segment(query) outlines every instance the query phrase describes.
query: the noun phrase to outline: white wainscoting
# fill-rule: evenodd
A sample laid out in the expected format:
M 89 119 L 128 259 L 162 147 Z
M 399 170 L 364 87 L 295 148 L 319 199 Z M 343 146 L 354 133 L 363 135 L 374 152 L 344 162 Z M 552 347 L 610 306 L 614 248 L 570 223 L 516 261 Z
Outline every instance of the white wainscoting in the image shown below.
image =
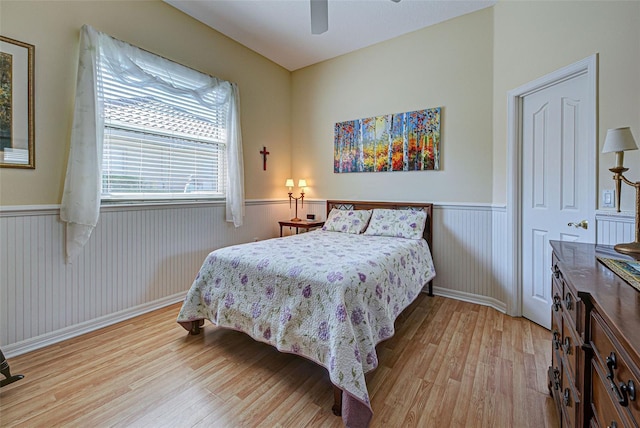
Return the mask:
M 224 220 L 224 206 L 220 204 L 196 204 L 144 206 L 116 206 L 103 208 L 98 226 L 82 254 L 71 265 L 64 262 L 64 228 L 59 219 L 59 207 L 3 207 L 0 216 L 0 344 L 7 357 L 18 355 L 182 300 L 204 258 L 211 250 L 233 244 L 279 236 L 278 220 L 291 218 L 294 213 L 287 200 L 273 201 L 247 201 L 244 226 L 237 229 Z M 452 204 L 435 204 L 433 253 L 437 274 L 433 284 L 435 294 L 490 306 L 504 312 L 510 295 L 510 266 L 506 266 L 506 208 L 487 205 Z M 633 241 L 633 217 L 603 212 L 597 215 L 598 243 L 607 244 Z M 326 201 L 305 201 L 305 208 L 299 207 L 299 217 L 313 212 L 319 220 L 325 218 Z M 294 232 L 286 228 L 285 235 Z
M 614 245 L 618 243 L 631 242 L 635 241 L 635 220 L 634 213 L 630 212 L 624 212 L 618 213 L 615 211 L 609 211 L 601 210 L 596 213 L 596 223 L 597 243 L 601 245 Z
M 506 232 L 506 211 L 504 207 L 495 207 L 487 205 L 438 204 L 434 210 L 434 230 L 433 255 L 436 268 L 436 277 L 434 281 L 434 294 L 486 305 L 505 312 L 506 308 L 508 268 L 505 264 Z
M 182 300 L 206 255 L 214 249 L 233 244 L 274 237 L 279 233 L 277 219 L 290 218 L 288 205 L 283 201 L 248 201 L 246 207 L 245 225 L 238 229 L 224 221 L 225 207 L 221 204 L 146 206 L 115 206 L 102 208 L 99 222 L 82 254 L 70 264 L 64 262 L 64 224 L 59 220 L 59 208 L 4 209 L 0 214 L 0 235 L 2 242 L 0 249 L 0 344 L 6 356 L 15 355 L 72 337 L 131 317 Z

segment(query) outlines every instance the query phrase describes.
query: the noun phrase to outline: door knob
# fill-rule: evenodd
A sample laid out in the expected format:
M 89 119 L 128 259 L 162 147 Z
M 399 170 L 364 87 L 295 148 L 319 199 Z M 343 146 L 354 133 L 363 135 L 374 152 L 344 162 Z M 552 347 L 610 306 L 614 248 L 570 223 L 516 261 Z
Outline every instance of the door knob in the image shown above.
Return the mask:
M 573 227 L 579 228 L 588 229 L 588 222 L 587 220 L 583 220 L 577 223 L 571 222 L 570 223 L 569 221 L 568 226 L 575 226 Z

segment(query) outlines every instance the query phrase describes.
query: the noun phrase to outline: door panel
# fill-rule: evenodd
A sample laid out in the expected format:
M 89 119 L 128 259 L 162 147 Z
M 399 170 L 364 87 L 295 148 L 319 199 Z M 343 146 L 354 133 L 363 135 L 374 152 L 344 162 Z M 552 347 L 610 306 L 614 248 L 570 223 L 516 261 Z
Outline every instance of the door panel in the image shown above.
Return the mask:
M 561 140 L 562 150 L 562 205 L 563 209 L 577 209 L 577 201 L 576 162 L 577 152 L 579 145 L 577 140 L 579 133 L 576 129 L 580 122 L 578 107 L 580 101 L 566 98 L 562 98 L 562 136 Z
M 585 102 L 589 94 L 586 75 L 581 75 L 523 96 L 522 114 L 522 233 L 523 315 L 546 328 L 550 328 L 551 284 L 551 257 L 548 240 L 595 242 L 595 232 L 593 216 L 596 195 L 591 195 L 587 184 L 596 173 L 588 168 L 588 157 L 591 152 L 586 139 L 587 113 Z M 585 219 L 589 222 L 587 230 L 567 225 L 577 223 Z
M 547 102 L 541 106 L 539 110 L 532 114 L 532 147 L 533 156 L 530 158 L 532 174 L 531 181 L 533 188 L 533 196 L 532 207 L 537 208 L 547 208 L 546 192 L 547 188 L 545 181 L 546 177 L 547 163 L 548 121 L 549 107 Z
M 532 230 L 532 257 L 531 264 L 533 267 L 532 274 L 533 278 L 530 297 L 546 305 L 548 298 L 547 294 L 549 290 L 546 290 L 544 276 L 546 273 L 544 270 L 546 263 L 545 263 L 548 252 L 547 247 L 549 247 L 548 242 L 548 231 L 544 230 Z

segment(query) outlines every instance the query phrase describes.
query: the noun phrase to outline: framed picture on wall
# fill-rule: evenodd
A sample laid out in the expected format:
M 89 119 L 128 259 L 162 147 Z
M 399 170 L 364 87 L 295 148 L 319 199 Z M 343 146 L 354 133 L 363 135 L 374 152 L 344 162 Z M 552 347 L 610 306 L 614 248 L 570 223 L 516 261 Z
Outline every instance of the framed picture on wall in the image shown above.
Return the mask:
M 34 125 L 34 45 L 18 41 L 4 36 L 0 36 L 0 167 L 25 168 L 35 168 Z
M 365 118 L 336 123 L 334 131 L 334 173 L 398 171 L 423 171 L 440 169 L 441 121 L 441 107 Z

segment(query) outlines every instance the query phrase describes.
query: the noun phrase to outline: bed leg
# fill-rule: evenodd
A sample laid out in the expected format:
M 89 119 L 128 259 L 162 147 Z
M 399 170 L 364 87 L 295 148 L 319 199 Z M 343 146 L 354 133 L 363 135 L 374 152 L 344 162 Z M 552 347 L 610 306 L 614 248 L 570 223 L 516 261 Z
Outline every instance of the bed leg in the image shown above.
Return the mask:
M 428 291 L 427 295 L 429 296 L 433 296 L 433 280 L 430 280 L 428 284 Z
M 334 385 L 333 386 L 334 400 L 334 404 L 332 408 L 332 410 L 333 414 L 337 416 L 341 416 L 342 404 L 342 393 L 343 393 L 341 389 Z
M 191 329 L 189 330 L 189 334 L 192 335 L 196 335 L 200 334 L 201 330 L 201 326 L 203 325 L 204 321 L 205 320 L 196 320 L 191 322 Z

